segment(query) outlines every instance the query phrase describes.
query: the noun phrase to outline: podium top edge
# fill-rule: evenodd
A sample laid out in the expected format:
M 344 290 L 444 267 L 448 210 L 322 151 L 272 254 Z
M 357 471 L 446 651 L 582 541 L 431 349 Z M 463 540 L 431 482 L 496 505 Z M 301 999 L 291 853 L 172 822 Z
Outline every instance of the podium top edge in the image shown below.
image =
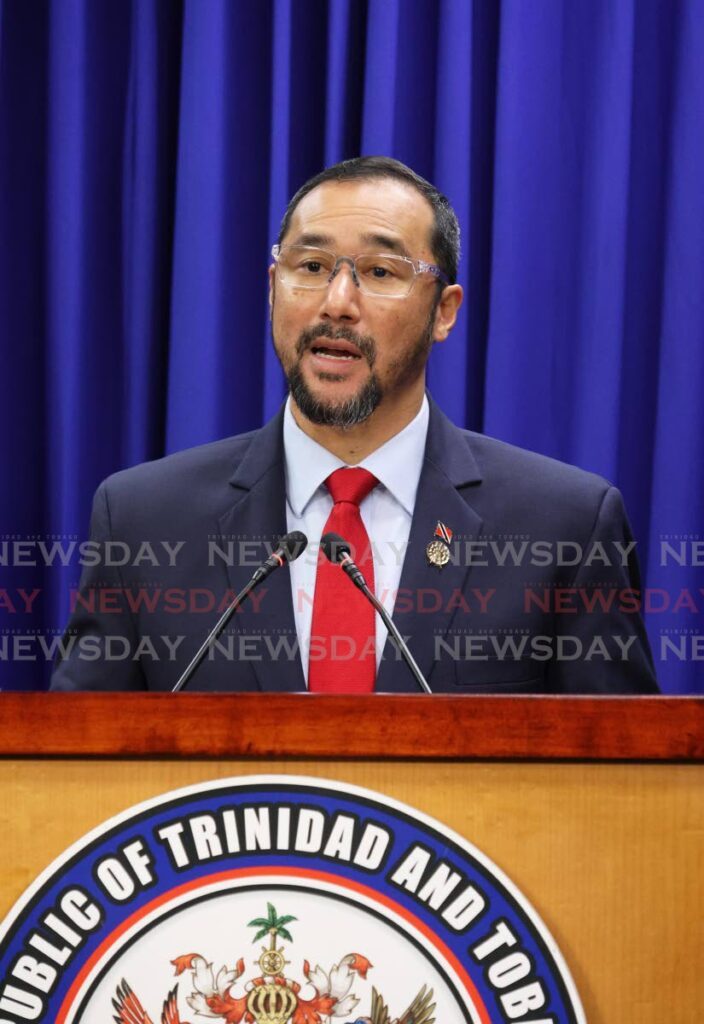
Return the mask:
M 337 759 L 596 761 L 704 761 L 704 697 L 485 696 L 405 695 L 375 694 L 360 696 L 285 693 L 277 694 L 35 693 L 0 692 L 0 757 L 196 758 L 207 759 L 235 757 L 256 760 L 276 758 Z

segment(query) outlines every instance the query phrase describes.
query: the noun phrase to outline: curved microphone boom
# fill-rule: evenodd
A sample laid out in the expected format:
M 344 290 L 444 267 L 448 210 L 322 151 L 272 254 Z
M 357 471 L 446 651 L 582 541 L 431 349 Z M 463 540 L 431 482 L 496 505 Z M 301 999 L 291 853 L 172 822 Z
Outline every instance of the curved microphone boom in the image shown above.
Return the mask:
M 328 559 L 333 563 L 338 564 L 355 585 L 365 596 L 379 614 L 402 654 L 419 687 L 426 693 L 431 694 L 431 689 L 397 628 L 381 603 L 369 588 L 363 574 L 351 557 L 351 546 L 340 536 L 332 532 L 326 534 L 321 538 L 320 547 Z
M 246 585 L 232 601 L 208 635 L 174 686 L 172 692 L 178 692 L 186 686 L 211 647 L 225 628 L 233 614 L 254 588 L 278 568 L 298 558 L 304 551 L 308 542 L 306 537 L 301 531 L 292 531 L 281 538 L 276 548 L 271 554 L 255 571 Z

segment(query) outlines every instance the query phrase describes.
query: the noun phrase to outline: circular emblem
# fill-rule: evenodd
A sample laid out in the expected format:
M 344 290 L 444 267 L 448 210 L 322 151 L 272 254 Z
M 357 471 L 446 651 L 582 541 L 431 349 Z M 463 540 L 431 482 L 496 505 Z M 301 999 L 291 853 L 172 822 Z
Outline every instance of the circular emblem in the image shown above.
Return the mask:
M 450 551 L 447 545 L 443 542 L 437 539 L 428 543 L 426 550 L 427 559 L 430 565 L 440 569 L 450 561 Z
M 184 1023 L 203 1019 L 229 1024 L 346 1024 L 360 1020 L 378 1024 L 493 1024 L 497 1022 L 584 1024 L 584 1015 L 569 972 L 540 918 L 497 866 L 466 840 L 424 815 L 381 794 L 331 781 L 289 776 L 257 776 L 216 781 L 169 793 L 140 805 L 111 820 L 74 845 L 41 876 L 0 926 L 0 1021 L 4 1024 L 104 1024 Z

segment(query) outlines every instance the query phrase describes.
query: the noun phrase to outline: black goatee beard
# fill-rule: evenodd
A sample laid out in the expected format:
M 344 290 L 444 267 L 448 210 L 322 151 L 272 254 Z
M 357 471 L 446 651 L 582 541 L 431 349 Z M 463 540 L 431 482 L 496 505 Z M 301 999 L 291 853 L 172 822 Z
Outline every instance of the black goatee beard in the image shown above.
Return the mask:
M 333 328 L 328 322 L 302 331 L 296 345 L 296 360 L 288 369 L 279 355 L 292 398 L 303 415 L 314 424 L 348 430 L 366 421 L 378 407 L 385 397 L 416 379 L 425 366 L 433 344 L 433 330 L 437 302 L 434 304 L 422 333 L 411 350 L 390 365 L 389 372 L 391 384 L 384 388 L 374 370 L 377 354 L 376 342 L 371 335 L 360 335 L 346 327 Z M 302 358 L 318 338 L 346 340 L 354 344 L 369 364 L 371 371 L 369 378 L 351 398 L 341 402 L 318 399 L 305 381 L 301 367 Z M 344 380 L 342 375 L 332 372 L 319 374 L 320 379 L 334 382 Z

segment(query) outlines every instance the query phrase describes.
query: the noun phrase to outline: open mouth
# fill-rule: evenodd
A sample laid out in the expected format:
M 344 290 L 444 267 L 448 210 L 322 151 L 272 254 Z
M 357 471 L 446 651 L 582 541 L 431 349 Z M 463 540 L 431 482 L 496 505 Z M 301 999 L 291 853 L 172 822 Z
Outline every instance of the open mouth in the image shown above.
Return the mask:
M 360 360 L 362 356 L 359 350 L 351 343 L 343 341 L 330 341 L 327 339 L 321 339 L 321 341 L 313 343 L 309 348 L 313 355 L 320 356 L 336 361 L 350 361 Z

